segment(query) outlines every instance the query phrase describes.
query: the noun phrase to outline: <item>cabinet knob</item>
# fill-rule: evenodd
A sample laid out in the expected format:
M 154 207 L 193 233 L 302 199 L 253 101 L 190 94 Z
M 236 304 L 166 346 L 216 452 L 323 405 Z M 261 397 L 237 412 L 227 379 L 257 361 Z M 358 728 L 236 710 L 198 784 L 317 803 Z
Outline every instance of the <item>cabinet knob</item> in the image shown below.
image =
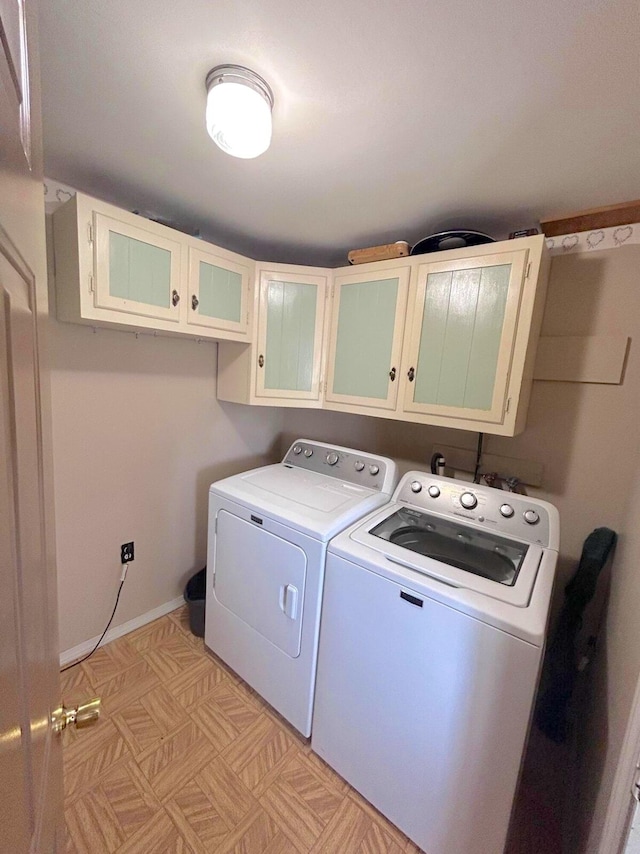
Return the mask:
M 199 302 L 198 297 L 194 294 L 191 300 L 192 308 L 195 312 L 199 304 Z
M 177 306 L 180 301 L 180 296 L 177 290 L 174 289 L 172 292 L 172 299 L 171 299 L 173 307 Z
M 396 376 L 396 368 L 394 367 L 392 367 L 389 373 L 389 376 L 392 383 L 395 380 Z
M 265 360 L 263 355 L 261 354 L 260 353 L 258 360 L 258 364 L 261 369 L 264 366 Z
M 409 382 L 413 382 L 415 377 L 415 371 L 414 367 L 410 367 L 410 368 L 407 374 L 409 381 Z

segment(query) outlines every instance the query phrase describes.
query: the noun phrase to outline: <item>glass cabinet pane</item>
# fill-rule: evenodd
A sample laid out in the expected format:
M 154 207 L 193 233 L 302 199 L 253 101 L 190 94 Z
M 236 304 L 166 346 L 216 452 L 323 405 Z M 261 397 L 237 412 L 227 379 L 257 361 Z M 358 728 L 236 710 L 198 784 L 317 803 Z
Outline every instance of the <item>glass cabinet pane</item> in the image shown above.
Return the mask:
M 333 393 L 357 397 L 386 400 L 388 393 L 399 279 L 395 278 L 341 284 L 339 292 L 339 308 L 332 389 Z
M 312 391 L 318 286 L 312 284 L 272 280 L 268 284 L 267 303 L 264 389 Z
M 491 410 L 512 264 L 490 266 L 428 273 L 413 399 L 415 403 L 439 405 L 484 410 Z
M 109 235 L 109 296 L 164 308 L 170 308 L 171 286 L 171 251 L 110 230 Z
M 199 290 L 198 294 L 199 302 L 198 310 L 200 315 L 236 322 L 240 322 L 242 314 L 242 277 L 240 273 L 217 266 L 200 260 L 199 267 Z

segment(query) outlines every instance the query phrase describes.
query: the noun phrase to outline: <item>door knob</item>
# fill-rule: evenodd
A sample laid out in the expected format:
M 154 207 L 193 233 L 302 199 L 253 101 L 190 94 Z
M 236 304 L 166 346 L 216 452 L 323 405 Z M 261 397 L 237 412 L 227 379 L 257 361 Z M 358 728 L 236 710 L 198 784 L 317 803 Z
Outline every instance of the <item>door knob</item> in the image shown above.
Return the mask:
M 390 380 L 393 382 L 395 380 L 396 376 L 396 368 L 394 367 L 392 367 L 389 373 Z
M 264 356 L 261 354 L 260 353 L 258 360 L 258 364 L 261 369 L 264 366 L 265 362 Z
M 174 307 L 177 306 L 180 301 L 180 296 L 177 290 L 173 290 L 172 292 L 172 296 L 171 300 Z
M 415 377 L 415 371 L 414 367 L 410 367 L 410 368 L 407 375 L 409 380 L 409 382 L 414 382 L 413 381 Z
M 199 304 L 199 302 L 198 298 L 194 293 L 192 296 L 192 310 L 196 310 Z
M 63 705 L 57 709 L 52 713 L 51 720 L 53 731 L 59 734 L 68 726 L 72 724 L 79 728 L 91 725 L 99 719 L 100 714 L 101 702 L 100 698 L 94 698 L 86 702 L 70 708 L 67 708 Z

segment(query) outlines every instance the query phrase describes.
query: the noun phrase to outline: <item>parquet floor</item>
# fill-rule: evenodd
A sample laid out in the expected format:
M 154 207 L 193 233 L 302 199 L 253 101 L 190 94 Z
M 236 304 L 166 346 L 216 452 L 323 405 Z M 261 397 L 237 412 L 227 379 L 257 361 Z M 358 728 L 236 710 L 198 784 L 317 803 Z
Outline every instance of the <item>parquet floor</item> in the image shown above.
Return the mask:
M 203 642 L 189 633 L 186 608 L 181 609 L 99 649 L 88 661 L 62 674 L 63 697 L 68 705 L 96 695 L 103 697 L 103 712 L 99 723 L 88 729 L 64 731 L 65 809 L 68 854 L 205 854 L 212 852 L 243 854 L 401 854 L 420 850 L 363 799 L 310 750 L 310 745 L 224 664 L 204 650 Z

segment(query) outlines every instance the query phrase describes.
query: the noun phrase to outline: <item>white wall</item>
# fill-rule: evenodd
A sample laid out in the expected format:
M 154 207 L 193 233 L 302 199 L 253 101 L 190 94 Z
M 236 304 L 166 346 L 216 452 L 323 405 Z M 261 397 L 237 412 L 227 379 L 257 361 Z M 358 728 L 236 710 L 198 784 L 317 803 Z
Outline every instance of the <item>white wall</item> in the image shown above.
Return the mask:
M 101 633 L 113 608 L 120 575 L 119 544 L 134 539 L 136 550 L 113 625 L 119 625 L 179 596 L 190 573 L 206 562 L 207 486 L 213 481 L 240 470 L 273 461 L 282 421 L 280 410 L 258 409 L 217 402 L 215 392 L 217 344 L 184 339 L 157 337 L 87 327 L 54 321 L 51 325 L 51 382 L 56 526 L 61 650 L 69 649 Z

